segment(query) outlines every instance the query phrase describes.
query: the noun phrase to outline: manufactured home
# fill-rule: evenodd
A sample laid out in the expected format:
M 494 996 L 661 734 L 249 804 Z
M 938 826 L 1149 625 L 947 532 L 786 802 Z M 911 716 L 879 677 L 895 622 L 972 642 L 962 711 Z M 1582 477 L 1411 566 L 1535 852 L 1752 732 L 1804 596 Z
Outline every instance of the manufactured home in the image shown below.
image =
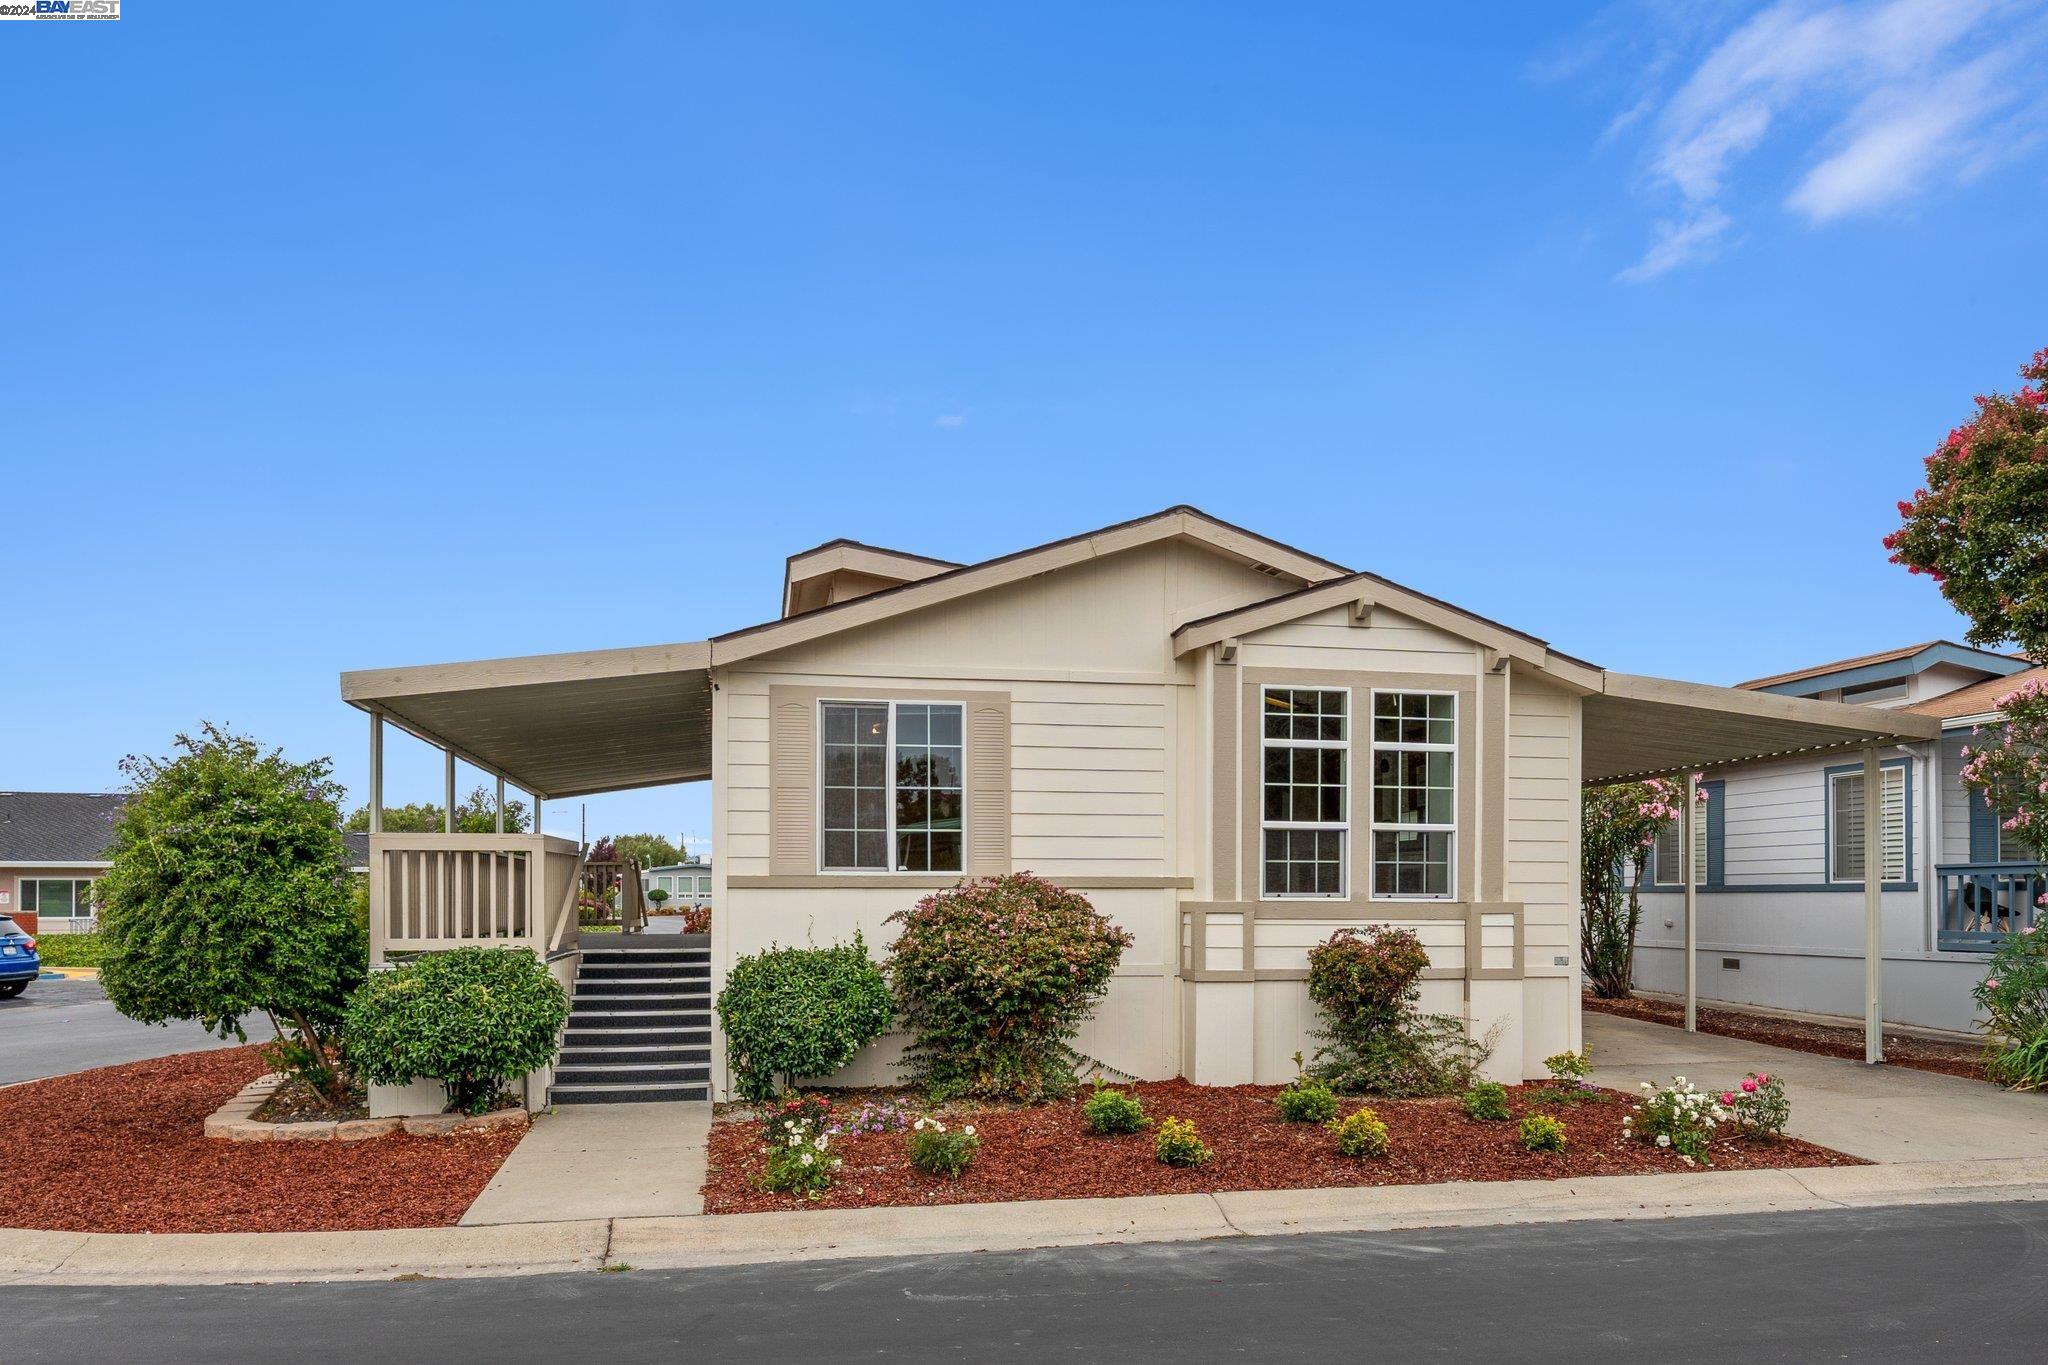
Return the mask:
M 1760 678 L 1738 685 L 1760 693 L 1845 702 L 1936 723 L 1939 735 L 1888 746 L 1882 755 L 1882 827 L 1877 874 L 1881 879 L 1884 1019 L 1897 1024 L 1958 1032 L 1970 1030 L 1978 1015 L 1969 991 L 1984 976 L 1985 956 L 2006 934 L 2026 930 L 2039 912 L 2034 900 L 2048 887 L 2042 866 L 2003 830 L 1999 818 L 1959 777 L 1964 748 L 1999 725 L 1998 699 L 2021 682 L 2045 674 L 2027 660 L 1938 639 Z M 1836 754 L 1731 766 L 1710 775 L 1706 819 L 1695 822 L 1698 886 L 1698 995 L 1705 1001 L 1753 1005 L 1795 1013 L 1859 1018 L 1864 1014 L 1864 851 L 1861 770 Z M 1682 872 L 1675 826 L 1647 860 L 1635 979 L 1640 989 L 1677 994 L 1683 987 Z
M 665 783 L 711 782 L 716 915 L 700 977 L 678 960 L 669 1014 L 643 1012 L 638 1031 L 675 1045 L 650 1062 L 598 1047 L 630 946 L 579 941 L 574 922 L 575 843 L 546 835 L 371 835 L 372 958 L 472 941 L 521 942 L 546 957 L 577 992 L 568 1052 L 557 1070 L 528 1080 L 528 1100 L 723 1096 L 723 1059 L 704 1007 L 735 959 L 775 943 L 848 941 L 858 930 L 877 955 L 887 950 L 890 915 L 961 879 L 1027 869 L 1079 890 L 1135 937 L 1078 1047 L 1120 1073 L 1218 1084 L 1285 1081 L 1316 1026 L 1305 985 L 1307 949 L 1345 925 L 1411 926 L 1429 950 L 1422 1006 L 1457 1016 L 1494 1043 L 1487 1073 L 1507 1081 L 1541 1074 L 1543 1057 L 1579 1045 L 1578 800 L 1583 784 L 1796 754 L 1840 756 L 1937 735 L 1939 722 L 1871 707 L 1614 673 L 1471 611 L 1184 506 L 967 565 L 840 539 L 790 556 L 774 618 L 682 644 L 344 673 L 342 697 L 369 714 L 374 811 L 381 807 L 382 749 L 390 725 L 443 749 L 451 792 L 459 759 L 545 800 Z M 901 1040 L 884 1040 L 831 1082 L 887 1081 Z M 377 1097 L 385 1112 L 427 1095 Z M 650 957 L 635 979 L 661 984 Z

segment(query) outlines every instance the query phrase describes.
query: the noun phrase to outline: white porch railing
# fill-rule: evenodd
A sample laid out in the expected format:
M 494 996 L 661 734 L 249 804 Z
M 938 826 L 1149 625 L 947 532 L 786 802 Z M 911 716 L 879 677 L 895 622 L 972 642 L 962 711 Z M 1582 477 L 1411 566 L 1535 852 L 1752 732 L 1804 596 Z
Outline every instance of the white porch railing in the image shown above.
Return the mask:
M 370 840 L 370 961 L 376 966 L 392 955 L 484 944 L 528 947 L 544 960 L 577 947 L 577 893 L 584 851 L 573 840 L 537 834 L 405 834 L 374 834 Z

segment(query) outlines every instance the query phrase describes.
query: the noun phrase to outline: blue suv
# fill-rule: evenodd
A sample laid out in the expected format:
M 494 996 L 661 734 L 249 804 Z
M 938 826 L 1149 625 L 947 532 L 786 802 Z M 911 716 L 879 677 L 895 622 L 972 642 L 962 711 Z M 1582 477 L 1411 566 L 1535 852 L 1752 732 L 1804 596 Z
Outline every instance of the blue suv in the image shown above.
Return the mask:
M 34 937 L 20 930 L 11 918 L 0 914 L 0 1000 L 21 994 L 40 971 L 40 962 Z

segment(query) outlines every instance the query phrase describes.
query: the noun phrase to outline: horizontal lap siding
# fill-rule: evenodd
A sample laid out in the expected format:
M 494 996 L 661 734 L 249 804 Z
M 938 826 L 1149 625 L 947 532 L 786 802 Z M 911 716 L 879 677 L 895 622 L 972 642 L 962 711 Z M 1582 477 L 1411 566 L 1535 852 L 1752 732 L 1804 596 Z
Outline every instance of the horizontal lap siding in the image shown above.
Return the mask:
M 1570 976 L 1577 968 L 1579 795 L 1576 726 L 1578 699 L 1519 675 L 1512 676 L 1508 712 L 1507 899 L 1524 904 L 1524 971 L 1529 976 Z
M 1012 859 L 1015 866 L 1050 876 L 1168 876 L 1168 705 L 1172 688 L 1158 684 L 1015 682 L 1007 685 L 1012 697 L 1011 765 Z M 734 876 L 768 873 L 768 688 L 777 682 L 829 688 L 844 685 L 848 697 L 891 688 L 944 689 L 947 681 L 916 677 L 862 678 L 735 672 L 725 683 L 729 717 L 726 848 L 722 852 Z
M 1971 743 L 1966 735 L 1956 734 L 1943 737 L 1940 747 L 1940 775 L 1938 861 L 1951 863 L 1972 862 L 1969 826 L 1969 791 L 1958 775 L 1963 762 L 1962 750 Z
M 1242 651 L 1246 665 L 1267 668 L 1308 668 L 1454 674 L 1470 680 L 1477 651 L 1470 642 L 1388 613 L 1377 613 L 1370 628 L 1352 625 L 1348 606 L 1266 628 L 1243 642 Z
M 1724 818 L 1723 879 L 1727 885 L 1818 884 L 1824 879 L 1825 761 L 1815 759 L 1756 770 L 1728 772 L 1723 779 Z

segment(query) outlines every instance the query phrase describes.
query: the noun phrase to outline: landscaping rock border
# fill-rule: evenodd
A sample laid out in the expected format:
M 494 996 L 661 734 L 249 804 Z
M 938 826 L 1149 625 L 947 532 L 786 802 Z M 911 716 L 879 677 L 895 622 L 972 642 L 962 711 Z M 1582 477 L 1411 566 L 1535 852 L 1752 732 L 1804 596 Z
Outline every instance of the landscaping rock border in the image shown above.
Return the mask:
M 531 1118 L 523 1108 L 512 1108 L 479 1115 L 443 1114 L 330 1121 L 274 1122 L 254 1120 L 253 1116 L 285 1079 L 280 1074 L 268 1073 L 256 1078 L 205 1120 L 204 1131 L 206 1138 L 237 1142 L 318 1141 L 354 1142 L 391 1135 L 400 1131 L 417 1136 L 435 1136 L 524 1130 Z

